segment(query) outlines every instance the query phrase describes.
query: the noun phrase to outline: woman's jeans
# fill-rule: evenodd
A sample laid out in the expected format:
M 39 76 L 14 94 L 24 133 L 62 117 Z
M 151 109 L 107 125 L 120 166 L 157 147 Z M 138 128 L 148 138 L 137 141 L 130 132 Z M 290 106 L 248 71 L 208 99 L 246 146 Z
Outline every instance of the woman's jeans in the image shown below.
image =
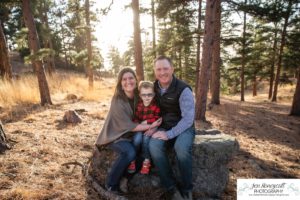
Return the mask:
M 138 132 L 134 134 L 133 140 L 132 142 L 135 147 L 137 153 L 140 149 L 140 146 L 142 149 L 142 156 L 146 159 L 150 159 L 149 144 L 150 138 L 152 137 L 144 135 L 143 132 Z
M 151 157 L 155 165 L 158 169 L 159 177 L 160 175 L 161 184 L 168 190 L 174 189 L 176 186 L 176 182 L 173 175 L 172 168 L 169 162 L 166 149 L 170 146 L 174 148 L 176 155 L 178 165 L 181 176 L 181 188 L 180 188 L 182 192 L 188 192 L 192 190 L 192 148 L 195 136 L 195 130 L 194 125 L 173 139 L 165 141 L 159 139 L 151 138 L 149 145 L 149 149 L 151 154 Z
M 119 155 L 113 164 L 111 169 L 107 177 L 106 184 L 106 186 L 112 190 L 117 190 L 119 187 L 120 180 L 122 176 L 127 169 L 127 168 L 130 163 L 130 162 L 134 160 L 136 156 L 136 152 L 135 148 L 131 142 L 126 140 L 120 140 L 109 145 L 109 147 Z

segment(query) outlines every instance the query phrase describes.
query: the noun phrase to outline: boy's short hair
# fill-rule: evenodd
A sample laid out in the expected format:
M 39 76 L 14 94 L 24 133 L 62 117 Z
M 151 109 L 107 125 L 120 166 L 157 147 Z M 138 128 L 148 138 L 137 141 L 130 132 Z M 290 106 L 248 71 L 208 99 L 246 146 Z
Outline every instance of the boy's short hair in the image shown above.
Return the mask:
M 139 92 L 141 89 L 142 88 L 147 88 L 145 89 L 150 88 L 154 90 L 154 84 L 152 82 L 148 81 L 140 81 L 138 88 Z

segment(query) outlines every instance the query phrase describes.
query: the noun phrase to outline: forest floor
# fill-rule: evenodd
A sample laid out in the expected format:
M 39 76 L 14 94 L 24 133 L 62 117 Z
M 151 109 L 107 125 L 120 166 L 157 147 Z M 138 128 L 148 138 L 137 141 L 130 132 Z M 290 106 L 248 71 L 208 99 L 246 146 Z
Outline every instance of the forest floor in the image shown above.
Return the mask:
M 65 100 L 66 94 L 52 95 L 54 105 L 43 107 L 37 105 L 21 105 L 8 109 L 0 106 L 0 118 L 3 122 L 6 133 L 13 148 L 0 156 L 0 199 L 6 200 L 21 199 L 31 200 L 36 199 L 95 199 L 93 192 L 89 190 L 81 173 L 80 167 L 73 169 L 68 169 L 61 164 L 68 162 L 77 161 L 81 163 L 86 163 L 92 153 L 97 135 L 103 124 L 107 112 L 109 108 L 114 86 L 114 79 L 108 79 L 99 83 L 101 87 L 95 91 L 101 95 L 98 101 L 76 100 Z M 279 93 L 279 103 L 268 102 L 264 90 L 256 98 L 246 95 L 246 102 L 240 102 L 237 96 L 226 96 L 221 98 L 221 105 L 215 106 L 206 113 L 208 123 L 196 122 L 197 128 L 204 129 L 216 128 L 225 133 L 236 137 L 240 145 L 240 150 L 229 164 L 230 174 L 230 179 L 222 199 L 235 199 L 236 193 L 236 178 L 300 178 L 300 117 L 288 116 L 293 92 L 292 86 L 283 93 Z M 77 110 L 82 119 L 82 123 L 75 125 L 66 124 L 63 120 L 63 116 L 66 110 Z

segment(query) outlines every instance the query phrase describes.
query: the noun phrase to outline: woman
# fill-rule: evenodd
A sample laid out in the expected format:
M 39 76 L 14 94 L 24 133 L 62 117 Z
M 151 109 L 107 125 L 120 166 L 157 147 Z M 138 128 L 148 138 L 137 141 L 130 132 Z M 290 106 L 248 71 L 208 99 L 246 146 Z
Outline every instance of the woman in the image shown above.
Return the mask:
M 96 146 L 106 145 L 118 154 L 118 158 L 114 162 L 110 172 L 107 176 L 106 181 L 106 188 L 110 191 L 114 192 L 118 192 L 119 190 L 120 181 L 130 162 L 134 160 L 136 155 L 136 151 L 134 146 L 131 141 L 131 139 L 134 133 L 132 132 L 146 131 L 152 128 L 156 127 L 160 125 L 161 121 L 160 119 L 150 125 L 146 124 L 139 124 L 132 121 L 134 111 L 138 96 L 137 85 L 137 79 L 135 74 L 133 70 L 129 68 L 125 68 L 120 71 L 118 76 L 117 87 L 116 85 L 115 93 L 112 99 L 110 109 L 102 129 L 96 141 Z

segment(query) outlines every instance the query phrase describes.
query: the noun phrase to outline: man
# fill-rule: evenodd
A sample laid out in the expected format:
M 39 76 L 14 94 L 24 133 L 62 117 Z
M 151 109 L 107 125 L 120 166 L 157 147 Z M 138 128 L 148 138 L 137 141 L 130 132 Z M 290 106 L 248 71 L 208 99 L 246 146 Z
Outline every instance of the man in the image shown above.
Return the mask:
M 157 167 L 161 182 L 167 191 L 167 198 L 176 199 L 192 199 L 192 147 L 195 136 L 194 120 L 195 110 L 195 106 L 193 94 L 190 86 L 178 79 L 174 75 L 174 68 L 170 59 L 164 56 L 159 56 L 154 63 L 154 71 L 156 78 L 154 85 L 155 91 L 157 96 L 157 100 L 161 108 L 161 112 L 163 121 L 158 131 L 153 134 L 149 144 L 149 148 L 152 159 L 156 167 Z M 181 182 L 179 190 L 177 189 L 171 166 L 168 159 L 166 148 L 170 146 L 175 150 L 181 176 Z

